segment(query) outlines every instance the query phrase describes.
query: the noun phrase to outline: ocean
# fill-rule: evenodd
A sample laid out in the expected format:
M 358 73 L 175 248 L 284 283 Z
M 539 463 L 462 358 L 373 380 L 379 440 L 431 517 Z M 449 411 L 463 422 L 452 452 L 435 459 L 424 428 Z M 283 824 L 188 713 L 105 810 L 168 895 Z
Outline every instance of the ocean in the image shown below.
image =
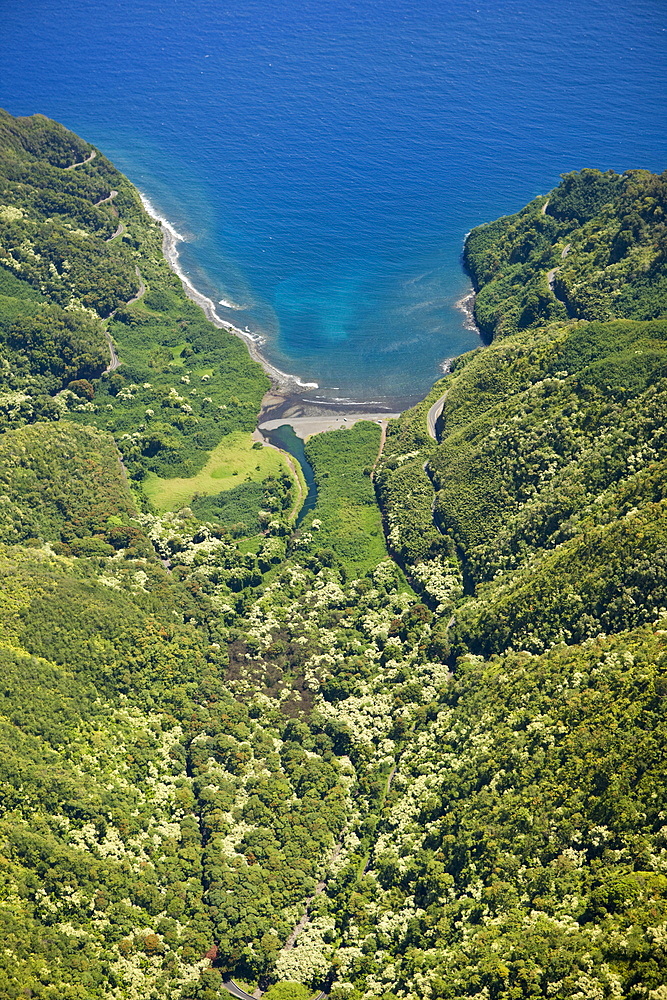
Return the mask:
M 662 0 L 561 0 L 558 4 L 541 0 L 302 0 L 219 0 L 3 0 L 0 51 L 0 104 L 13 114 L 42 113 L 57 119 L 102 149 L 182 235 L 180 264 L 194 285 L 215 301 L 220 317 L 262 338 L 262 351 L 273 365 L 312 384 L 310 398 L 362 401 L 399 409 L 424 395 L 450 358 L 479 344 L 457 303 L 470 287 L 460 263 L 464 236 L 473 226 L 517 209 L 557 184 L 560 173 L 584 167 L 667 169 L 667 8 Z

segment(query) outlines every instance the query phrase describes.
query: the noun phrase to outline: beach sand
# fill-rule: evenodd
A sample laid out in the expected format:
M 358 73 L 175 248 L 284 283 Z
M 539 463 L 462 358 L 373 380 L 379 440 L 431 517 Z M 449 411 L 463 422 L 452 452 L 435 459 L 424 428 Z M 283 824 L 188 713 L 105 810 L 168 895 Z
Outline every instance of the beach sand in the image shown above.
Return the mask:
M 360 421 L 372 421 L 383 426 L 391 418 L 399 416 L 399 414 L 375 413 L 351 413 L 344 417 L 336 414 L 301 416 L 288 416 L 284 418 L 258 422 L 258 428 L 260 432 L 274 429 L 286 423 L 292 426 L 296 435 L 305 441 L 312 435 L 335 429 L 348 428 Z
M 377 406 L 365 408 L 360 404 L 356 406 L 314 403 L 300 396 L 282 393 L 272 389 L 263 399 L 257 427 L 261 431 L 269 431 L 285 424 L 291 425 L 296 435 L 305 440 L 314 434 L 329 430 L 353 426 L 357 421 L 366 420 L 385 425 L 389 419 L 399 416 L 399 412 L 379 411 Z

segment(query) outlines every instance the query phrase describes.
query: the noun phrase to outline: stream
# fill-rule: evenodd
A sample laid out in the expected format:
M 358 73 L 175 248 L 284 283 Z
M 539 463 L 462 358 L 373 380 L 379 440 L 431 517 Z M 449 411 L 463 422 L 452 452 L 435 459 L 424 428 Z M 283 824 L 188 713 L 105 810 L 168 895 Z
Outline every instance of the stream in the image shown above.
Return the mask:
M 307 486 L 307 494 L 296 521 L 295 527 L 299 526 L 308 512 L 313 509 L 317 501 L 317 488 L 313 470 L 305 455 L 304 441 L 295 434 L 293 427 L 286 423 L 277 428 L 270 430 L 262 430 L 263 436 L 273 445 L 287 452 L 298 461 L 301 466 Z

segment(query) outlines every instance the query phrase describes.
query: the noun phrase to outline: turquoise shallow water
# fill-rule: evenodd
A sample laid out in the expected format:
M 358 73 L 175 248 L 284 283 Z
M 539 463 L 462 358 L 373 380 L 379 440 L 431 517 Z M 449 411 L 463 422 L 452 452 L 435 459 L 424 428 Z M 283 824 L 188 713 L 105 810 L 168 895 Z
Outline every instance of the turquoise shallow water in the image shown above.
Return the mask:
M 180 261 L 194 283 L 213 298 L 241 308 L 218 307 L 223 318 L 264 335 L 266 356 L 278 367 L 321 385 L 316 395 L 403 403 L 423 394 L 440 372 L 443 360 L 477 344 L 455 304 L 468 287 L 459 256 L 467 229 L 512 210 L 555 185 L 561 172 L 582 167 L 664 169 L 667 164 L 666 16 L 664 3 L 646 0 L 623 6 L 614 0 L 451 0 L 338 2 L 243 0 L 234 4 L 171 0 L 4 0 L 0 52 L 0 104 L 15 114 L 44 113 L 63 122 L 106 151 L 187 238 Z

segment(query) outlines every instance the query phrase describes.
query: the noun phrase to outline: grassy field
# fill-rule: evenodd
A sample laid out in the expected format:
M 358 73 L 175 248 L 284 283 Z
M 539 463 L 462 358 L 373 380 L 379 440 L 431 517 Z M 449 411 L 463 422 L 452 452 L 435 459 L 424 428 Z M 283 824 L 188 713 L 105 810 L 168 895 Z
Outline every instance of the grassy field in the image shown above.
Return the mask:
M 158 511 L 176 510 L 188 504 L 195 494 L 212 495 L 231 489 L 247 480 L 259 482 L 269 475 L 276 474 L 287 467 L 280 453 L 272 448 L 252 449 L 253 437 L 250 432 L 237 431 L 224 437 L 211 453 L 205 465 L 197 475 L 189 478 L 164 479 L 153 473 L 148 474 L 143 483 L 145 493 Z
M 306 454 L 313 467 L 318 489 L 317 503 L 313 511 L 304 518 L 303 526 L 307 531 L 316 520 L 321 525 L 316 533 L 317 545 L 323 548 L 331 547 L 353 575 L 362 575 L 387 557 L 387 553 L 380 515 L 369 473 L 378 453 L 381 431 L 377 425 L 368 421 L 362 421 L 349 428 L 334 430 L 315 435 L 308 440 L 305 447 Z

